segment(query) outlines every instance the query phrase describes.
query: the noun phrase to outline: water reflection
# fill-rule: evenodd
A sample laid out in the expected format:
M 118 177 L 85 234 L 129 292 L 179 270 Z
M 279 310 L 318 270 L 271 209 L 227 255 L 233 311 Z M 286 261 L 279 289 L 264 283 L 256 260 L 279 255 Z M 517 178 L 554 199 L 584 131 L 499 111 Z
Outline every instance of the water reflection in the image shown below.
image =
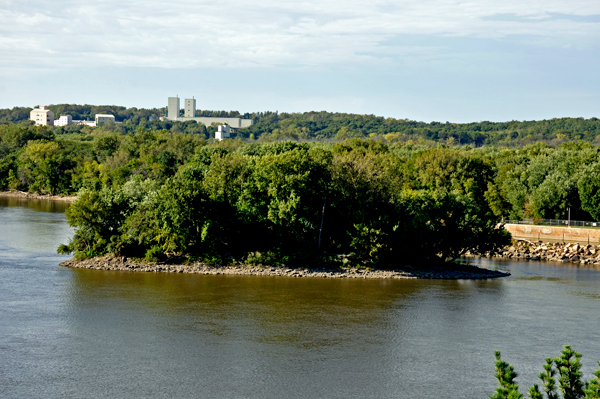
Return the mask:
M 75 307 L 83 309 L 107 301 L 116 306 L 127 308 L 133 306 L 146 313 L 182 320 L 191 328 L 220 336 L 234 336 L 239 333 L 250 341 L 265 342 L 304 347 L 331 345 L 353 339 L 357 328 L 383 322 L 382 318 L 388 310 L 399 307 L 423 286 L 412 281 L 307 279 L 248 276 L 212 276 L 90 271 L 86 270 L 75 270 L 69 288 L 69 297 Z M 243 331 L 231 326 L 243 326 Z
M 49 205 L 47 201 L 34 201 L 38 203 L 27 207 L 15 205 L 9 207 L 0 205 L 0 248 L 3 252 L 0 261 L 14 258 L 23 257 L 54 255 L 59 244 L 67 242 L 73 233 L 71 228 L 66 224 L 64 213 L 58 212 L 62 208 Z M 12 200 L 15 198 L 6 198 L 0 197 L 0 201 Z
M 32 199 L 21 197 L 14 197 L 0 196 L 0 206 L 9 207 L 25 207 L 41 212 L 63 213 L 70 206 L 71 202 L 40 199 Z
M 427 398 L 422 391 L 424 376 L 432 373 L 434 359 L 463 345 L 469 345 L 478 339 L 473 335 L 465 342 L 462 321 L 504 296 L 502 281 L 348 280 L 304 279 L 249 276 L 213 276 L 73 270 L 67 291 L 74 322 L 74 334 L 102 341 L 99 337 L 118 335 L 119 341 L 111 340 L 111 346 L 144 347 L 163 358 L 177 354 L 178 362 L 195 367 L 205 377 L 216 378 L 216 369 L 223 379 L 241 381 L 251 391 L 264 390 L 268 397 L 346 397 L 358 394 L 364 397 L 394 397 L 400 388 Z M 209 384 L 203 388 L 216 394 L 215 386 Z M 235 384 L 227 387 L 227 393 L 236 392 Z M 453 362 L 443 357 L 436 362 Z M 289 392 L 290 387 L 304 395 Z M 454 390 L 462 389 L 458 383 Z

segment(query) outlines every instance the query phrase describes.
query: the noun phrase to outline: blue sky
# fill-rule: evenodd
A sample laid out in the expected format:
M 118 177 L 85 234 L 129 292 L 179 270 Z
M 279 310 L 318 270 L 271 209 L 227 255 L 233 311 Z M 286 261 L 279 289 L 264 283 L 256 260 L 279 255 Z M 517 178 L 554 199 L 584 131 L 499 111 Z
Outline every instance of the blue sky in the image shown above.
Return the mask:
M 249 111 L 280 111 L 297 112 L 315 110 L 361 113 L 417 120 L 450 122 L 526 120 L 560 117 L 600 117 L 600 0 L 503 0 L 453 0 L 377 0 L 368 2 L 352 0 L 260 1 L 234 0 L 189 1 L 124 0 L 32 1 L 0 0 L 0 108 L 62 103 L 111 104 L 149 108 L 166 106 L 167 96 L 196 97 L 198 108 Z

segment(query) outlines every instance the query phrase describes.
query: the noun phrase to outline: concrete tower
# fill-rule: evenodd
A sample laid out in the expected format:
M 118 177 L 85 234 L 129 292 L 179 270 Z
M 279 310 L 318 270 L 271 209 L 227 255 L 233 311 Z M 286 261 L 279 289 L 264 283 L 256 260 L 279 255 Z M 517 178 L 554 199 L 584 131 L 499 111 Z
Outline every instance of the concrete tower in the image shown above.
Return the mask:
M 179 118 L 180 106 L 180 99 L 177 97 L 169 97 L 168 100 L 168 108 L 167 119 L 170 120 L 176 120 Z
M 196 101 L 193 97 L 192 99 L 185 99 L 184 116 L 184 117 L 188 117 L 192 118 L 196 116 Z

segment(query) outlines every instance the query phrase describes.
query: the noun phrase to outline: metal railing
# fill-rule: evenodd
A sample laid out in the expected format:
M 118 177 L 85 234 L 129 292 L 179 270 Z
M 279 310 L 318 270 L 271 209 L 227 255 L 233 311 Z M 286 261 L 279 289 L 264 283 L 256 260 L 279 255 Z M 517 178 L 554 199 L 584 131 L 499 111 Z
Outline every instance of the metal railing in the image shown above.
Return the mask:
M 579 227 L 600 228 L 600 222 L 571 220 L 553 219 L 526 218 L 521 220 L 511 220 L 503 219 L 503 223 L 510 224 L 538 225 L 554 226 L 569 227 Z

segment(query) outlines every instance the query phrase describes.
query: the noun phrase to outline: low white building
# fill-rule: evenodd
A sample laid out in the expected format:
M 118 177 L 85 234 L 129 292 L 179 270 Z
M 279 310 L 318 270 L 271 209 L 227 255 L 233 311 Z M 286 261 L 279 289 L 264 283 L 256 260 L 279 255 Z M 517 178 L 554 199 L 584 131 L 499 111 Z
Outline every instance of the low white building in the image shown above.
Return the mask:
M 215 133 L 215 138 L 220 141 L 224 139 L 224 138 L 228 138 L 230 137 L 231 129 L 229 125 L 225 124 L 224 125 L 220 125 L 219 124 L 218 129 Z
M 36 125 L 43 126 L 54 126 L 54 113 L 45 106 L 40 106 L 39 108 L 33 109 L 30 113 L 30 120 L 34 121 Z
M 54 121 L 54 126 L 66 126 L 72 124 L 73 124 L 72 116 L 70 115 L 61 115 L 58 119 Z
M 113 115 L 107 114 L 96 114 L 95 117 L 95 125 L 96 127 L 103 123 L 106 123 L 110 121 L 115 122 L 115 118 Z
M 78 120 L 73 120 L 73 124 L 78 125 L 89 126 L 93 128 L 97 127 L 96 126 L 96 121 Z

